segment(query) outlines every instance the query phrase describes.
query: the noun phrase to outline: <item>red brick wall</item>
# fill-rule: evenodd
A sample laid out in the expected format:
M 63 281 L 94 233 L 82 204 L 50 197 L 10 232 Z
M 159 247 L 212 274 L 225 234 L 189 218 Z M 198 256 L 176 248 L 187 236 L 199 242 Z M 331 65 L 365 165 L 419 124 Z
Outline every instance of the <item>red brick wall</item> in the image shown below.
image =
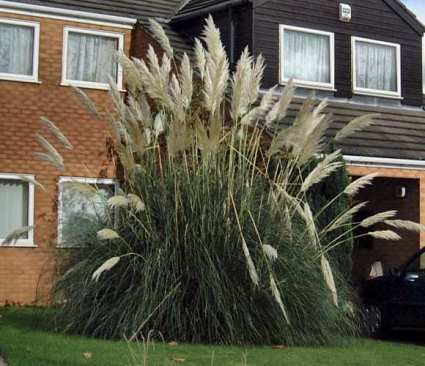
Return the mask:
M 56 251 L 58 176 L 114 177 L 114 166 L 107 153 L 107 143 L 109 136 L 109 129 L 106 121 L 93 119 L 79 103 L 69 87 L 61 86 L 63 31 L 65 25 L 81 28 L 112 31 L 123 33 L 125 37 L 125 52 L 129 52 L 131 40 L 131 30 L 126 29 L 93 25 L 67 21 L 0 13 L 0 17 L 36 21 L 40 23 L 40 59 L 39 74 L 40 84 L 8 81 L 0 80 L 0 147 L 0 173 L 22 173 L 33 174 L 47 189 L 46 193 L 36 187 L 35 202 L 35 248 L 0 248 L 0 303 L 7 301 L 30 303 L 35 301 L 46 302 L 55 270 L 58 251 Z M 33 157 L 33 152 L 41 150 L 35 142 L 34 134 L 41 131 L 47 136 L 47 131 L 42 129 L 39 120 L 43 116 L 50 118 L 67 136 L 75 147 L 72 152 L 60 149 L 65 159 L 65 171 L 60 172 Z M 108 91 L 87 90 L 87 94 L 97 103 L 99 109 L 105 110 L 109 105 Z

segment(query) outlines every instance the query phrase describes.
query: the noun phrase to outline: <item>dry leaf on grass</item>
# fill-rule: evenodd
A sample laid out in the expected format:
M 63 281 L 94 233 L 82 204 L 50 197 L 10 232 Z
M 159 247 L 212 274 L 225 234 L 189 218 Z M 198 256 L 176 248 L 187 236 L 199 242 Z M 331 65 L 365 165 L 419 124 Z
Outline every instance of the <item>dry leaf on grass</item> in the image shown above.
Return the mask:
M 87 352 L 83 353 L 83 354 L 86 359 L 91 359 L 92 357 L 92 353 L 90 352 Z

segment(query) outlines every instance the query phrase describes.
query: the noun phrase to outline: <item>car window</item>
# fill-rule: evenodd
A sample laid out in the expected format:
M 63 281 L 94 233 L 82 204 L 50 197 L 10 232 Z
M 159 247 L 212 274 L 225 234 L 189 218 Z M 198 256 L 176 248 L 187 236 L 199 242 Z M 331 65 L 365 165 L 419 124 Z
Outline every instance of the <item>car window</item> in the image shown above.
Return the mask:
M 419 256 L 408 265 L 406 269 L 406 275 L 409 276 L 416 276 L 425 277 L 425 253 L 423 253 Z

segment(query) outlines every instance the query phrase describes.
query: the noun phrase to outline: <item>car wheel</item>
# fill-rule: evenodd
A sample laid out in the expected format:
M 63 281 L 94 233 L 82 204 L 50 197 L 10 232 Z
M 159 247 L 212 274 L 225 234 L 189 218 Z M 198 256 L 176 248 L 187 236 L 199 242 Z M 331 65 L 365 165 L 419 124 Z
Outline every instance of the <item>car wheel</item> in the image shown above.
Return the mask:
M 372 305 L 371 305 L 367 307 L 365 312 L 367 325 L 368 329 L 369 335 L 373 337 L 381 337 L 384 335 L 386 328 L 384 321 L 382 312 L 379 307 Z

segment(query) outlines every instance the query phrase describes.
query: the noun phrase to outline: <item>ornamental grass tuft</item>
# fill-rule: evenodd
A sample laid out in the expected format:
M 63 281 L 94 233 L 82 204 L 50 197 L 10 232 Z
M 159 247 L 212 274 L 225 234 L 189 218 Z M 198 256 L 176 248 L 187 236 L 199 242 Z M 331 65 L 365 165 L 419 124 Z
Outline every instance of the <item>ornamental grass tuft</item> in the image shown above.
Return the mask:
M 201 40 L 195 41 L 194 61 L 186 55 L 178 59 L 160 25 L 152 21 L 152 29 L 166 52 L 160 55 L 149 47 L 146 61 L 118 56 L 126 77 L 127 94 L 124 99 L 114 82 L 110 83 L 114 112 L 107 115 L 111 121 L 115 148 L 120 164 L 120 191 L 106 202 L 107 214 L 82 225 L 80 220 L 75 221 L 75 241 L 80 247 L 72 268 L 60 279 L 56 291 L 62 302 L 60 318 L 67 331 L 104 338 L 145 338 L 153 332 L 171 341 L 229 344 L 258 344 L 317 345 L 336 343 L 346 336 L 359 334 L 362 324 L 351 303 L 350 286 L 331 259 L 333 250 L 352 238 L 352 217 L 365 204 L 357 203 L 323 222 L 319 219 L 328 206 L 312 209 L 309 204 L 314 187 L 345 167 L 339 150 L 329 153 L 325 133 L 333 118 L 325 113 L 326 101 L 318 103 L 311 98 L 306 99 L 293 124 L 285 129 L 278 128 L 287 115 L 294 93 L 294 86 L 290 82 L 281 93 L 276 87 L 264 92 L 261 87 L 264 68 L 262 56 L 255 59 L 245 50 L 232 73 L 218 30 L 210 17 L 206 22 Z M 345 127 L 335 139 L 342 139 L 371 124 L 375 116 L 363 116 Z M 44 151 L 42 159 L 61 169 L 64 161 L 51 144 L 39 138 Z M 369 184 L 373 175 L 348 186 L 342 186 L 329 205 Z M 100 114 L 95 105 L 81 90 L 77 94 L 93 115 Z M 72 144 L 49 123 L 50 128 L 67 149 Z M 393 239 L 396 234 L 389 229 L 372 235 Z M 408 227 L 406 223 L 391 221 L 393 225 Z

